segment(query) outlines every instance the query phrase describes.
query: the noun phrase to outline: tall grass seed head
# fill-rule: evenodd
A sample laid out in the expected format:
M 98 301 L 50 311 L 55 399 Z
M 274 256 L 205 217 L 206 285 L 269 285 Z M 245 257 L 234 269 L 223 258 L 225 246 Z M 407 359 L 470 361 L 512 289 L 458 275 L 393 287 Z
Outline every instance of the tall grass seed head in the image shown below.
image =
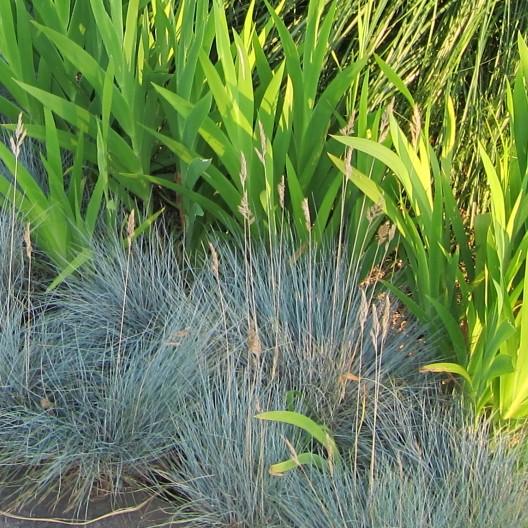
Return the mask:
M 281 179 L 277 189 L 278 190 L 279 202 L 281 209 L 284 209 L 285 205 L 285 178 L 282 174 Z
M 132 209 L 128 217 L 127 226 L 127 235 L 128 247 L 130 248 L 135 228 L 135 211 L 136 210 Z
M 219 279 L 219 260 L 218 253 L 215 248 L 213 244 L 209 241 L 209 247 L 211 254 L 211 269 L 216 280 L 218 281 Z
M 30 225 L 29 221 L 26 225 L 23 236 L 24 243 L 25 245 L 26 255 L 28 259 L 31 259 L 32 253 L 32 245 L 31 236 Z
M 311 230 L 311 217 L 307 198 L 304 198 L 301 205 L 307 230 L 309 233 Z
M 27 133 L 22 120 L 23 114 L 19 113 L 17 125 L 14 136 L 10 138 L 10 146 L 12 151 L 16 158 L 19 158 L 22 145 L 26 137 Z

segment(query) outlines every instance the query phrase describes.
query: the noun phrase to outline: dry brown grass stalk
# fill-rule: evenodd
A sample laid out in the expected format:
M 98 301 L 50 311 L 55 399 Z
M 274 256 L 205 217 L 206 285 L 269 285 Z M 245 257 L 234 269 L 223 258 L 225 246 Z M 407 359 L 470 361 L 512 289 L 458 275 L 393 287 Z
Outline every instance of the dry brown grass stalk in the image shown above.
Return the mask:
M 378 202 L 369 207 L 367 211 L 366 216 L 367 221 L 371 223 L 372 222 L 381 215 L 383 214 L 384 207 L 384 203 Z
M 13 190 L 11 208 L 11 225 L 8 273 L 8 292 L 7 299 L 8 307 L 10 306 L 12 293 L 13 281 L 13 269 L 14 247 L 16 212 L 16 201 L 18 169 L 19 160 L 22 146 L 27 134 L 26 130 L 23 123 L 22 114 L 21 112 L 18 117 L 17 126 L 15 130 L 14 136 L 10 137 L 10 146 L 14 156 L 15 156 L 15 168 L 13 178 Z
M 249 322 L 248 329 L 248 349 L 250 353 L 255 359 L 259 359 L 262 352 L 262 346 L 256 321 L 253 317 Z
M 32 247 L 30 222 L 27 222 L 24 232 L 23 237 L 28 265 L 27 301 L 27 330 L 25 336 L 25 373 L 26 387 L 29 387 L 30 355 L 31 326 L 32 322 L 31 313 L 32 309 L 31 302 L 31 286 L 32 264 Z
M 208 244 L 211 255 L 211 269 L 216 280 L 219 281 L 219 268 L 220 270 L 219 261 L 219 257 L 217 252 L 214 246 L 210 241 Z
M 305 222 L 306 228 L 308 232 L 311 232 L 311 216 L 309 207 L 308 200 L 307 198 L 304 198 L 301 204 Z
M 133 208 L 128 216 L 127 225 L 127 260 L 124 281 L 124 287 L 122 308 L 121 315 L 118 345 L 116 371 L 116 376 L 119 371 L 121 365 L 122 353 L 123 339 L 124 321 L 126 308 L 126 304 L 129 276 L 131 253 L 133 235 L 135 228 L 135 212 Z
M 422 128 L 421 119 L 421 114 L 418 105 L 414 105 L 411 119 L 410 128 L 412 146 L 413 145 L 415 149 L 417 147 Z
M 285 179 L 284 175 L 282 175 L 280 183 L 278 184 L 278 188 L 279 204 L 282 210 L 284 210 L 285 206 Z
M 379 245 L 387 245 L 393 240 L 396 233 L 396 225 L 391 223 L 390 221 L 385 221 L 378 229 L 377 234 L 377 238 Z
M 0 515 L 15 520 L 29 521 L 32 523 L 40 522 L 58 524 L 73 526 L 77 527 L 82 526 L 86 526 L 103 521 L 103 520 L 120 515 L 139 511 L 142 509 L 156 497 L 153 495 L 138 505 L 133 507 L 124 508 L 112 511 L 91 520 L 69 519 L 53 518 L 35 517 L 18 515 L 4 511 L 0 511 Z
M 238 209 L 241 214 L 246 222 L 250 225 L 254 222 L 254 217 L 252 212 L 249 206 L 247 194 L 246 190 L 243 191 L 241 202 Z

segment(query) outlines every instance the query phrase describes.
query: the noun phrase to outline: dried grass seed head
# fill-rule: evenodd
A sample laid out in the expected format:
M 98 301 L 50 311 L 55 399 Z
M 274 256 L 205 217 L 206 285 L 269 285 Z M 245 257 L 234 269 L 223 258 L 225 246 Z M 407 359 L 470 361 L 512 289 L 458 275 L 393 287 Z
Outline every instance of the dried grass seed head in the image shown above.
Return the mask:
M 31 260 L 32 252 L 32 243 L 31 238 L 30 223 L 28 222 L 25 227 L 23 238 L 25 246 L 26 254 L 27 258 Z
M 253 214 L 249 206 L 247 192 L 248 191 L 244 190 L 239 207 L 237 208 L 243 217 L 249 224 L 253 223 L 255 219 Z
M 365 287 L 375 284 L 380 281 L 385 277 L 385 273 L 383 269 L 378 266 L 374 266 L 371 270 L 369 274 L 364 278 L 360 285 L 360 286 Z
M 411 119 L 410 128 L 411 138 L 412 144 L 416 149 L 421 132 L 422 128 L 421 119 L 421 114 L 418 105 L 413 105 L 413 111 Z
M 243 189 L 246 189 L 246 185 L 247 181 L 248 173 L 247 161 L 244 154 L 242 153 L 241 152 L 240 161 L 240 178 L 241 184 Z
M 257 358 L 261 356 L 262 350 L 262 346 L 259 333 L 257 324 L 254 318 L 249 319 L 248 332 L 248 349 L 250 353 Z
M 360 290 L 360 300 L 359 317 L 359 321 L 362 332 L 364 329 L 368 318 L 369 306 L 364 286 Z
M 132 242 L 132 238 L 134 233 L 135 227 L 135 211 L 136 210 L 132 209 L 128 217 L 127 226 L 127 236 L 128 246 L 130 247 Z
M 208 243 L 211 254 L 211 269 L 217 281 L 219 280 L 219 260 L 218 253 L 215 248 L 213 244 L 210 242 Z
M 382 214 L 383 214 L 384 208 L 384 203 L 381 201 L 374 204 L 367 210 L 366 217 L 368 222 L 372 222 Z
M 282 210 L 285 206 L 285 176 L 283 175 L 282 174 L 280 183 L 278 184 L 278 188 L 279 204 Z
M 311 217 L 309 208 L 308 199 L 304 198 L 301 204 L 307 230 L 309 233 L 311 230 Z
M 353 132 L 354 128 L 356 112 L 355 109 L 350 116 L 345 126 L 341 128 L 339 132 L 340 132 L 341 135 L 349 135 Z
M 387 221 L 382 224 L 379 228 L 377 232 L 377 238 L 379 245 L 388 245 L 393 239 L 395 235 L 396 231 L 396 225 L 387 220 Z
M 18 117 L 17 126 L 15 130 L 14 136 L 10 137 L 10 146 L 12 151 L 16 158 L 19 158 L 22 145 L 27 135 L 27 132 L 24 126 L 23 121 L 23 114 L 19 113 Z

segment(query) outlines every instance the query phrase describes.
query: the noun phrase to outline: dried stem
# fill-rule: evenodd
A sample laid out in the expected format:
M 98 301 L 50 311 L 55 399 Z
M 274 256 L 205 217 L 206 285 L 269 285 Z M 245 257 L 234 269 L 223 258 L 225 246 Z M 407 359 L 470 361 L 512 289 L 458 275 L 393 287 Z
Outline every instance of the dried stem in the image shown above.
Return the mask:
M 122 348 L 123 336 L 124 322 L 126 303 L 128 285 L 130 264 L 132 241 L 135 225 L 135 213 L 133 208 L 129 215 L 127 225 L 127 258 L 123 298 L 118 345 L 117 364 L 116 372 L 118 372 L 121 364 Z
M 28 261 L 28 274 L 27 297 L 27 329 L 25 337 L 25 369 L 26 387 L 29 388 L 30 355 L 30 348 L 31 326 L 32 322 L 31 317 L 31 286 L 32 264 L 32 247 L 30 225 L 28 221 L 24 233 L 24 239 L 26 254 Z
M 16 194 L 18 179 L 18 167 L 21 150 L 24 140 L 27 134 L 22 121 L 22 113 L 19 114 L 14 137 L 10 137 L 10 146 L 15 158 L 15 168 L 13 178 L 13 191 L 11 203 L 11 219 L 10 248 L 8 270 L 8 293 L 7 297 L 8 311 L 10 306 L 12 293 L 14 245 L 16 213 Z

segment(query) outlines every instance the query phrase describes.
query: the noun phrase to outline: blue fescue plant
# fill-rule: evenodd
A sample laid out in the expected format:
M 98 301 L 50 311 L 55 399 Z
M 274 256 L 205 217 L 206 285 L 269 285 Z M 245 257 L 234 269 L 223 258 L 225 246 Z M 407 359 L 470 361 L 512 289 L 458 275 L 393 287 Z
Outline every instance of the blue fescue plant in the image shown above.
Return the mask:
M 523 452 L 519 448 L 520 439 L 508 434 L 498 434 L 492 440 L 490 423 L 472 421 L 460 407 L 431 388 L 427 390 L 414 387 L 407 392 L 387 392 L 379 398 L 384 404 L 376 426 L 374 408 L 360 409 L 359 419 L 374 426 L 371 435 L 360 440 L 360 449 L 368 451 L 367 464 L 359 463 L 354 447 L 337 440 L 341 456 L 332 466 L 306 466 L 301 463 L 288 473 L 273 471 L 274 463 L 288 456 L 297 461 L 306 440 L 296 429 L 276 423 L 251 420 L 251 414 L 262 409 L 284 405 L 283 386 L 278 383 L 270 386 L 262 383 L 263 377 L 249 369 L 237 373 L 223 369 L 213 378 L 203 379 L 200 399 L 190 406 L 180 428 L 175 455 L 159 469 L 160 491 L 175 498 L 167 511 L 174 513 L 173 521 L 191 526 L 292 527 L 336 527 L 409 526 L 440 527 L 524 526 L 528 519 L 523 505 L 528 475 L 522 465 Z
M 332 527 L 368 528 L 374 526 L 468 528 L 511 526 L 526 526 L 528 518 L 524 504 L 528 475 L 522 464 L 522 451 L 514 444 L 520 440 L 510 435 L 499 435 L 490 441 L 490 423 L 481 423 L 476 425 L 453 403 L 422 401 L 418 397 L 414 406 L 402 400 L 398 411 L 386 416 L 395 430 L 401 433 L 393 439 L 390 451 L 378 450 L 374 472 L 358 473 L 352 457 L 332 472 L 313 469 L 295 470 L 281 480 L 277 507 L 281 525 L 301 528 Z
M 13 219 L 11 211 L 0 207 L 0 352 L 0 399 L 10 400 L 20 394 L 24 386 L 25 363 L 24 358 L 24 345 L 26 341 L 26 332 L 24 321 L 28 302 L 26 288 L 27 280 L 24 257 L 23 244 L 23 230 L 18 221 Z
M 2 305 L 6 304 L 9 296 L 18 296 L 23 295 L 23 285 L 26 273 L 25 268 L 24 255 L 23 228 L 16 217 L 13 219 L 11 209 L 4 206 L 0 207 L 0 297 Z
M 374 291 L 375 275 L 363 280 L 358 270 L 360 265 L 344 248 L 330 244 L 299 251 L 292 235 L 285 232 L 280 241 L 271 243 L 268 247 L 249 244 L 244 250 L 221 244 L 216 251 L 219 264 L 218 275 L 211 273 L 202 279 L 220 312 L 219 316 L 229 330 L 229 338 L 235 349 L 243 345 L 256 352 L 240 360 L 249 365 L 257 356 L 269 380 L 290 380 L 291 390 L 314 391 L 320 394 L 332 409 L 342 397 L 342 388 L 337 380 L 355 376 L 373 379 L 381 371 L 403 378 L 415 376 L 418 366 L 432 350 L 432 344 L 424 344 L 418 337 L 425 330 L 409 319 L 401 327 L 396 323 L 401 314 L 396 303 L 387 296 Z M 379 252 L 384 253 L 384 245 L 380 243 Z
M 271 408 L 305 413 L 321 424 L 335 425 L 349 421 L 349 414 L 358 413 L 357 442 L 361 444 L 359 456 L 364 467 L 368 467 L 374 450 L 378 449 L 369 432 L 386 427 L 382 411 L 391 405 L 381 403 L 393 393 L 383 387 L 393 378 L 415 382 L 419 364 L 426 360 L 430 347 L 418 339 L 421 330 L 409 321 L 406 329 L 393 327 L 394 306 L 386 295 L 377 300 L 369 286 L 359 284 L 357 263 L 329 247 L 297 254 L 293 241 L 285 234 L 282 242 L 268 247 L 252 245 L 248 237 L 245 248 L 234 249 L 220 242 L 211 244 L 211 267 L 203 270 L 195 288 L 216 316 L 223 336 L 217 340 L 222 351 L 215 376 L 202 380 L 200 398 L 187 408 L 187 417 L 180 421 L 175 457 L 166 459 L 159 470 L 167 489 L 181 498 L 174 508 L 175 519 L 196 526 L 278 526 L 275 507 L 277 483 L 268 472 L 276 463 L 316 448 L 303 432 L 287 425 L 255 420 L 255 415 Z
M 32 497 L 43 500 L 65 494 L 64 487 L 67 482 L 69 503 L 80 512 L 94 494 L 103 491 L 116 494 L 134 483 L 136 488 L 145 486 L 151 465 L 173 449 L 172 439 L 178 426 L 178 414 L 185 406 L 175 407 L 174 403 L 193 399 L 197 376 L 214 362 L 216 323 L 183 283 L 181 270 L 169 249 L 162 251 L 156 243 L 166 243 L 153 231 L 150 238 L 129 253 L 119 237 L 108 238 L 92 249 L 97 256 L 83 282 L 71 276 L 55 293 L 46 295 L 48 306 L 32 324 L 27 374 L 16 384 L 12 371 L 21 361 L 12 364 L 11 357 L 23 357 L 25 342 L 24 338 L 10 339 L 9 327 L 2 331 L 2 381 L 8 389 L 15 383 L 16 393 L 0 400 L 0 480 L 2 487 L 10 492 L 11 506 L 20 504 Z M 12 327 L 23 336 L 26 325 Z
M 82 275 L 70 277 L 53 295 L 54 311 L 49 314 L 49 319 L 55 319 L 61 335 L 84 342 L 94 351 L 121 345 L 126 348 L 129 342 L 134 343 L 143 338 L 160 339 L 163 329 L 175 308 L 189 303 L 184 273 L 179 265 L 174 241 L 168 236 L 162 236 L 156 228 L 149 234 L 129 243 L 128 233 L 124 244 L 117 225 L 114 231 L 104 228 L 97 240 L 93 242 L 91 250 L 94 258 L 87 264 Z
M 358 264 L 341 249 L 308 247 L 301 253 L 285 233 L 281 243 L 255 246 L 249 237 L 236 248 L 216 239 L 205 260 L 180 259 L 174 251 L 173 241 L 160 229 L 132 241 L 133 223 L 130 216 L 125 244 L 119 234 L 93 242 L 94 259 L 82 280 L 71 275 L 51 293 L 43 294 L 43 308 L 32 317 L 29 342 L 25 305 L 12 303 L 13 317 L 2 319 L 0 366 L 2 398 L 0 402 L 0 482 L 13 509 L 36 496 L 40 502 L 66 496 L 78 516 L 96 494 L 142 488 L 172 498 L 169 508 L 175 519 L 193 526 L 324 526 L 377 526 L 395 520 L 433 526 L 444 517 L 455 523 L 464 506 L 466 527 L 523 520 L 519 496 L 526 483 L 524 473 L 516 471 L 516 450 L 505 453 L 499 440 L 488 443 L 485 429 L 469 429 L 449 407 L 430 404 L 442 398 L 429 387 L 420 385 L 419 366 L 430 359 L 433 348 L 420 325 L 404 320 L 392 300 L 358 277 Z M 339 454 L 325 467 L 296 466 L 281 478 L 269 473 L 274 464 L 311 452 L 328 461 L 328 453 L 300 429 L 284 423 L 256 420 L 255 415 L 272 410 L 286 410 L 309 417 L 332 435 Z M 508 467 L 512 481 L 498 481 L 499 468 Z M 450 499 L 433 501 L 439 494 Z M 26 289 L 17 290 L 23 299 Z
M 173 513 L 175 523 L 185 521 L 190 526 L 244 526 L 251 527 L 278 526 L 275 522 L 273 494 L 278 484 L 268 473 L 268 467 L 274 460 L 288 456 L 288 449 L 281 437 L 281 428 L 273 425 L 264 427 L 252 417 L 261 406 L 279 406 L 283 398 L 281 392 L 268 387 L 247 368 L 238 373 L 233 369 L 229 370 L 224 367 L 213 376 L 202 380 L 199 399 L 189 406 L 185 416 L 178 425 L 176 457 L 166 460 L 160 471 L 164 484 L 162 491 L 175 493 L 181 500 L 167 507 L 167 512 Z

